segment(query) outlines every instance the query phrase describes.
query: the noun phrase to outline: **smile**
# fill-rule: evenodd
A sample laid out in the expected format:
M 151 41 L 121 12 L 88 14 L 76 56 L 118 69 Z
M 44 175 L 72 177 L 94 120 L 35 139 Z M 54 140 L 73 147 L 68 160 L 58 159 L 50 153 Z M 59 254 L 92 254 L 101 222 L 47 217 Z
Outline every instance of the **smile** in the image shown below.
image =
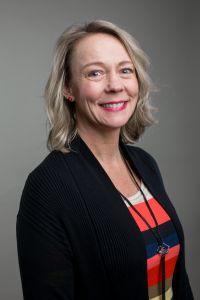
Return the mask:
M 107 103 L 99 105 L 104 109 L 108 111 L 119 111 L 125 109 L 127 105 L 127 101 L 122 101 L 124 102 L 111 103 Z

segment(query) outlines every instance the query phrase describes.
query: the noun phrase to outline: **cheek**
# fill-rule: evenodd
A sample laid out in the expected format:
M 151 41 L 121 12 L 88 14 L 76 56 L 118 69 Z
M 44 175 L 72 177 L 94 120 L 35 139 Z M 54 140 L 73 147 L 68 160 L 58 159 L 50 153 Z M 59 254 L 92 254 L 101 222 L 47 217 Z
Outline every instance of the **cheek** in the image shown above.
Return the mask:
M 82 83 L 77 86 L 76 86 L 75 90 L 76 98 L 82 99 L 88 101 L 95 102 L 95 100 L 99 100 L 98 99 L 101 95 L 102 91 L 102 87 L 98 84 L 93 82 L 89 82 L 89 81 L 86 83 Z
M 130 93 L 133 97 L 137 97 L 138 99 L 139 95 L 139 86 L 138 81 L 135 80 L 135 81 L 130 84 L 128 89 Z

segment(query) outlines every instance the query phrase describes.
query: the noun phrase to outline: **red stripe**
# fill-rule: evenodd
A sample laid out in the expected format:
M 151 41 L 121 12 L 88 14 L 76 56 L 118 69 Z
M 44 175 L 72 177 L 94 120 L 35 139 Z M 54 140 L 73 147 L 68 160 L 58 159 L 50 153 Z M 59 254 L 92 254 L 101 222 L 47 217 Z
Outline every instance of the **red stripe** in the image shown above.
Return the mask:
M 160 255 L 158 254 L 147 260 L 148 272 L 148 286 L 152 286 L 157 284 L 157 283 L 162 281 L 161 274 L 161 272 Z M 177 245 L 175 246 L 169 250 L 169 252 L 166 256 L 166 274 L 165 272 L 166 278 L 168 278 L 173 276 L 173 275 L 177 259 L 180 249 L 180 245 Z
M 148 202 L 157 220 L 158 224 L 162 224 L 170 220 L 169 216 L 167 214 L 158 202 L 153 198 L 151 198 Z M 146 202 L 142 202 L 135 205 L 134 205 L 137 210 L 141 213 L 150 225 L 151 227 L 155 227 L 155 224 L 153 219 L 145 203 Z M 137 224 L 141 231 L 144 231 L 149 229 L 147 226 L 138 215 L 139 214 L 135 213 L 133 209 L 129 206 L 128 208 L 130 212 L 134 218 Z

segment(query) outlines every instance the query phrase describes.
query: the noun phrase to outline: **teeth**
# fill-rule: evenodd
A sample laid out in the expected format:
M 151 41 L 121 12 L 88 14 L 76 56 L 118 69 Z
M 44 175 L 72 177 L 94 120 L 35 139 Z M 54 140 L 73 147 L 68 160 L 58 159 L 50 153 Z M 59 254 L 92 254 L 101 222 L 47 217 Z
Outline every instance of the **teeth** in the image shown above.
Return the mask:
M 120 103 L 108 104 L 103 104 L 102 106 L 106 108 L 115 108 L 113 109 L 118 108 L 119 108 L 123 106 L 124 104 L 124 102 Z

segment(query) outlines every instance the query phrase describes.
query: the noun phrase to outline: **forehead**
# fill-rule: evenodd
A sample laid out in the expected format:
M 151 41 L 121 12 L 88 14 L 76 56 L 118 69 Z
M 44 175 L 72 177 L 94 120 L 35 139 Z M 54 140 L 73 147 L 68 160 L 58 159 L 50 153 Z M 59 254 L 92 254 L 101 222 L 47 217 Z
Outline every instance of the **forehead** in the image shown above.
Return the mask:
M 79 40 L 75 46 L 73 53 L 72 60 L 74 64 L 78 64 L 82 66 L 83 65 L 95 61 L 100 61 L 104 63 L 119 62 L 125 60 L 131 60 L 124 46 L 119 39 L 109 34 L 105 33 L 92 33 Z

